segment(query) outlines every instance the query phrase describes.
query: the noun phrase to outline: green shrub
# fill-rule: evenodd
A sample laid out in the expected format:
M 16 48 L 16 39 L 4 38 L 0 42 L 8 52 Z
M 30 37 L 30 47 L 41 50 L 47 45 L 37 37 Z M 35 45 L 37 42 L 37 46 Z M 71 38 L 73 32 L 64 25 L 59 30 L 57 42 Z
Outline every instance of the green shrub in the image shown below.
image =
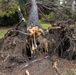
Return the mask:
M 49 18 L 51 22 L 52 21 L 54 20 L 54 12 L 52 12 L 48 15 L 48 20 Z
M 0 0 L 0 26 L 12 25 L 18 22 L 18 12 L 17 14 L 18 6 L 18 1 L 16 0 Z
M 45 23 L 45 18 L 41 18 L 42 19 L 38 21 L 41 23 Z
M 15 14 L 10 15 L 12 16 L 6 17 L 8 16 L 0 17 L 0 26 L 7 26 L 12 25 L 18 23 L 19 19 L 18 17 L 18 13 L 16 11 Z
M 16 0 L 8 0 L 10 1 L 6 0 L 0 0 L 0 17 L 8 16 L 6 17 L 8 17 L 15 13 L 17 11 L 18 3 Z

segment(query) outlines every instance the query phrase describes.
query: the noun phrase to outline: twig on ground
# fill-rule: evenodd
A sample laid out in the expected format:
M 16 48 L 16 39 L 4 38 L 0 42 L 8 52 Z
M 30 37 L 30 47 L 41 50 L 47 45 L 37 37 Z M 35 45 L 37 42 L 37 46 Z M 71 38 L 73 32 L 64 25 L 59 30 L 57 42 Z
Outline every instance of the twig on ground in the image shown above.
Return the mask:
M 9 54 L 5 57 L 4 62 L 6 62 L 10 56 L 10 54 Z
M 57 66 L 57 61 L 53 63 L 53 68 L 55 68 L 55 69 L 58 74 L 58 75 L 62 75 L 61 74 Z
M 26 75 L 30 75 L 29 71 L 26 69 Z
M 25 66 L 21 68 L 22 71 L 25 67 L 26 68 L 34 63 L 35 63 L 43 59 L 44 58 L 41 58 L 34 60 L 24 65 Z

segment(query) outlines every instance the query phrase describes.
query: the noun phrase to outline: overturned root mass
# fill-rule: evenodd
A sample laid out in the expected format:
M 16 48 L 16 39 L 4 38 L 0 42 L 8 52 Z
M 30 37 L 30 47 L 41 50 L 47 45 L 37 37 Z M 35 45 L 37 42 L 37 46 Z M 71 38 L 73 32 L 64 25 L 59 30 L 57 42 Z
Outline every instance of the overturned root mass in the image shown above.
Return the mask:
M 27 35 L 23 34 L 24 33 L 27 33 L 26 25 L 24 25 L 26 24 L 22 25 L 22 22 L 18 27 L 13 30 L 15 30 L 23 32 L 22 34 L 21 32 L 20 34 L 20 32 L 15 32 L 7 31 L 10 33 L 7 33 L 5 37 L 2 39 L 0 43 L 1 43 L 1 47 L 0 48 L 1 48 L 0 53 L 0 59 L 4 60 L 8 55 L 10 55 L 9 59 L 12 59 L 18 62 L 25 61 L 25 59 L 29 60 L 27 59 L 33 56 L 31 55 L 38 55 L 36 54 L 40 53 L 44 54 L 42 53 L 47 52 L 49 53 L 49 55 L 53 56 L 51 55 L 56 55 L 60 57 L 70 59 L 70 60 L 72 59 L 76 59 L 76 44 L 75 33 L 73 28 L 69 28 L 68 26 L 68 29 L 65 25 L 65 27 L 59 27 L 55 29 L 55 27 L 53 27 L 47 31 L 50 31 L 48 32 L 44 31 L 45 35 L 40 35 L 44 33 L 42 32 L 41 31 L 39 36 L 36 31 L 32 30 L 35 32 L 31 35 Z M 23 28 L 23 30 L 19 30 L 21 29 L 22 26 Z M 32 33 L 30 32 L 28 33 L 30 34 Z
M 60 57 L 66 58 L 71 60 L 72 59 L 76 59 L 76 46 L 75 48 L 76 44 L 76 40 L 75 37 L 76 39 L 75 31 L 74 27 L 70 26 L 61 26 L 60 28 L 52 29 L 49 30 L 49 33 L 51 33 L 47 35 L 51 37 L 48 37 L 48 39 L 52 39 L 50 41 L 50 49 L 52 50 L 49 50 L 49 52 L 59 56 Z M 55 27 L 54 26 L 54 28 L 55 28 Z
M 8 69 L 12 70 L 13 68 L 13 71 L 11 75 L 15 74 L 18 75 L 20 73 L 22 75 L 23 75 L 26 69 L 25 67 L 23 70 L 21 70 L 26 63 L 25 64 L 26 61 L 28 65 L 29 64 L 28 62 L 31 57 L 32 60 L 35 59 L 39 58 L 40 61 L 32 64 L 29 66 L 27 68 L 29 72 L 29 73 L 33 73 L 36 74 L 37 72 L 41 72 L 41 75 L 43 75 L 47 74 L 47 75 L 55 73 L 53 74 L 62 74 L 62 72 L 58 67 L 58 65 L 61 65 L 56 61 L 51 61 L 57 58 L 55 58 L 51 59 L 52 56 L 56 55 L 60 57 L 70 59 L 70 60 L 74 59 L 75 61 L 76 57 L 76 42 L 74 29 L 65 27 L 54 27 L 47 29 L 49 30 L 44 30 L 45 35 L 41 35 L 40 33 L 40 35 L 36 37 L 36 33 L 34 38 L 33 34 L 32 36 L 30 36 L 30 32 L 28 33 L 29 35 L 23 34 L 28 32 L 27 31 L 26 24 L 22 22 L 23 23 L 19 23 L 21 24 L 19 25 L 14 29 L 12 30 L 14 31 L 8 31 L 8 32 L 3 39 L 0 40 L 1 47 L 0 52 L 0 61 L 1 59 L 0 66 L 0 72 L 2 69 L 3 74 L 4 73 L 8 73 L 7 72 L 10 73 L 6 75 L 10 75 L 11 71 L 8 71 Z M 32 46 L 36 47 L 35 45 L 36 43 L 37 47 L 36 49 L 33 49 L 34 52 L 32 54 L 31 50 L 32 50 Z M 48 55 L 49 57 L 49 59 L 43 59 L 44 55 L 45 56 Z M 32 71 L 30 67 L 32 66 L 32 70 L 34 67 L 35 71 L 35 72 Z M 40 65 L 40 71 L 36 70 L 38 69 L 38 65 Z M 56 65 L 52 65 L 52 62 L 55 64 Z M 55 66 L 55 70 L 53 70 L 54 67 L 52 66 Z M 43 72 L 46 70 L 48 73 Z M 19 65 L 21 64 L 19 63 L 24 63 L 24 64 Z M 3 71 L 4 70 L 6 70 L 6 72 L 4 72 Z M 33 56 L 36 56 L 34 59 Z M 32 62 L 30 59 L 30 63 Z M 32 44 L 33 42 L 33 46 Z M 62 58 L 58 58 L 60 59 Z M 51 64 L 51 68 L 50 66 Z M 51 73 L 50 71 L 51 69 Z M 54 63 L 55 62 L 57 63 Z
M 37 51 L 37 53 L 41 51 L 43 51 L 43 49 L 48 52 L 48 40 L 42 36 L 45 35 L 43 30 L 37 26 L 32 26 L 34 27 L 30 26 L 27 28 L 27 32 L 28 30 L 30 34 L 30 36 L 28 36 L 26 42 L 27 40 L 26 44 L 26 48 L 30 49 L 31 54 L 35 54 Z

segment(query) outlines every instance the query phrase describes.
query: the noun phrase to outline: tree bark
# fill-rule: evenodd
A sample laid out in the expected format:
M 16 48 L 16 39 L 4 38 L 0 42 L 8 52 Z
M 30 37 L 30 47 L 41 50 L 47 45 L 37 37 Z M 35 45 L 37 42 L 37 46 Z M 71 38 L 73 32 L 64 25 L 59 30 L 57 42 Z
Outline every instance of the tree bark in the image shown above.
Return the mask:
M 18 7 L 18 11 L 19 19 L 20 23 L 22 20 L 25 22 L 25 18 L 24 18 L 22 13 L 20 7 Z
M 40 27 L 41 27 L 39 23 L 38 10 L 36 2 L 36 0 L 31 0 L 31 7 L 30 14 L 29 14 L 27 26 L 36 26 L 36 25 Z

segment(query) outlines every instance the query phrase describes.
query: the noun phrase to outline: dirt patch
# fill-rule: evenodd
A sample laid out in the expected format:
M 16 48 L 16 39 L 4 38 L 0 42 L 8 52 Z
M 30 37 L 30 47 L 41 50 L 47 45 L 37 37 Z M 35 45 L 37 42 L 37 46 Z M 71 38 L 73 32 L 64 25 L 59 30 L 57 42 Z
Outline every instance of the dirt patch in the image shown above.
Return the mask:
M 62 59 L 56 56 L 54 56 L 49 59 L 47 58 L 47 59 L 44 58 L 44 56 L 39 56 L 39 58 L 37 57 L 37 59 L 33 59 L 34 60 L 28 61 L 26 63 L 16 63 L 14 64 L 14 62 L 13 63 L 11 63 L 11 65 L 14 64 L 13 66 L 10 67 L 4 67 L 4 68 L 3 67 L 2 68 L 0 68 L 0 72 L 3 73 L 4 75 L 28 75 L 26 74 L 26 69 L 29 72 L 30 75 L 65 75 L 65 72 L 67 75 L 74 75 L 74 74 L 71 69 L 74 68 L 75 64 L 74 65 L 72 61 L 69 62 L 68 60 L 65 59 Z M 58 69 L 57 69 L 53 67 L 53 64 L 54 62 L 57 62 L 57 67 Z M 31 64 L 29 66 L 25 67 L 26 66 L 26 64 L 29 64 L 31 62 Z M 38 60 L 37 62 L 32 63 L 32 61 Z M 41 59 L 41 60 L 38 60 L 38 59 Z M 5 65 L 8 66 L 8 65 Z

